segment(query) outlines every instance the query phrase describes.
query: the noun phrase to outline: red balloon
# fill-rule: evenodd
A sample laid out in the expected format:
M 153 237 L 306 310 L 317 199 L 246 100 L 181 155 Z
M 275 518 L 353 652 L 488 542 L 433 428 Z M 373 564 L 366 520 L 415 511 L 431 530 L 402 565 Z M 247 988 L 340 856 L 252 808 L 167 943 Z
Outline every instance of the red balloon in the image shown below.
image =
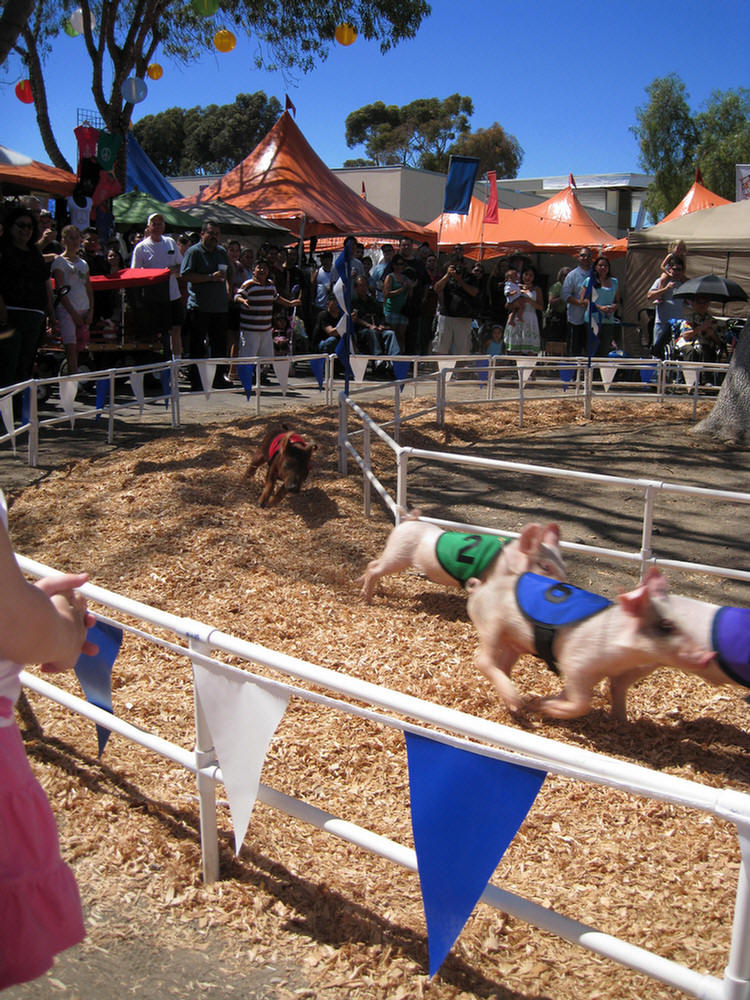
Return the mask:
M 15 93 L 17 97 L 22 103 L 29 104 L 33 103 L 34 99 L 31 87 L 30 81 L 27 79 L 18 82 L 15 88 Z

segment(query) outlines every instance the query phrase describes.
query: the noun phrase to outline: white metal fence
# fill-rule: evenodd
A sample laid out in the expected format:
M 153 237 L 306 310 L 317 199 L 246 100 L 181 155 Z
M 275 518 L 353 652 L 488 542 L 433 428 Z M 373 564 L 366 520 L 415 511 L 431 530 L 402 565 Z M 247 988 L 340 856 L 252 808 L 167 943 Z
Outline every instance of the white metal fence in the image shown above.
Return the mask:
M 750 795 L 734 790 L 706 786 L 478 718 L 291 657 L 226 634 L 205 623 L 168 614 L 89 583 L 80 590 L 95 604 L 140 622 L 139 626 L 125 625 L 108 615 L 104 618 L 182 658 L 245 677 L 249 682 L 315 702 L 324 710 L 350 713 L 385 726 L 423 734 L 432 739 L 561 776 L 570 781 L 588 782 L 706 812 L 736 825 L 741 854 L 730 947 L 723 978 L 707 975 L 559 913 L 536 902 L 489 884 L 481 897 L 484 903 L 703 1000 L 750 1000 Z M 195 693 L 195 748 L 182 747 L 132 725 L 25 671 L 22 676 L 23 685 L 197 775 L 204 877 L 211 881 L 220 875 L 215 789 L 222 777 L 199 698 Z M 414 850 L 263 784 L 258 797 L 272 807 L 414 872 L 418 869 Z M 250 665 L 259 664 L 297 682 L 274 681 L 220 662 L 211 657 L 212 649 L 233 655 Z M 33 575 L 48 575 L 55 570 L 19 555 L 20 568 Z M 151 626 L 171 634 L 166 640 L 144 630 Z M 299 682 L 315 685 L 315 693 L 300 686 Z
M 627 490 L 630 496 L 637 491 L 643 498 L 640 548 L 631 551 L 563 541 L 560 546 L 565 550 L 639 565 L 641 578 L 651 564 L 666 569 L 693 571 L 750 582 L 750 571 L 731 567 L 697 563 L 655 556 L 653 552 L 654 519 L 656 506 L 660 498 L 671 496 L 726 502 L 743 505 L 750 504 L 750 494 L 735 491 L 717 490 L 660 480 L 615 476 L 486 458 L 468 454 L 441 452 L 399 445 L 399 434 L 404 418 L 401 413 L 400 396 L 397 386 L 394 391 L 393 417 L 380 422 L 367 413 L 368 389 L 339 395 L 339 470 L 346 475 L 350 456 L 363 472 L 364 514 L 370 517 L 372 490 L 376 492 L 398 523 L 408 506 L 410 465 L 419 462 L 423 477 L 425 466 L 484 469 L 490 474 L 504 472 L 520 476 L 532 475 L 586 484 L 596 484 L 612 490 Z M 426 517 L 422 519 L 449 530 L 474 531 L 499 535 L 515 534 L 507 529 Z M 445 387 L 449 371 L 442 371 L 437 380 L 436 423 L 444 421 L 446 404 Z M 373 437 L 385 445 L 385 461 L 377 468 L 373 460 Z M 395 481 L 395 496 L 389 492 L 386 480 Z M 433 411 L 433 406 L 419 411 L 419 415 Z
M 438 424 L 443 425 L 447 406 L 514 401 L 519 405 L 519 423 L 523 426 L 524 404 L 531 397 L 558 397 L 567 394 L 580 401 L 585 416 L 590 415 L 593 398 L 598 395 L 633 397 L 642 395 L 662 401 L 668 398 L 692 402 L 694 418 L 699 397 L 717 393 L 717 383 L 727 370 L 728 365 L 633 359 L 595 359 L 590 368 L 586 358 L 488 358 L 476 356 L 422 356 L 410 355 L 384 359 L 407 364 L 411 378 L 393 384 L 394 432 L 398 436 L 401 390 L 408 388 L 412 398 L 425 397 L 425 412 L 435 411 Z M 336 400 L 336 356 L 316 355 L 288 357 L 223 359 L 184 359 L 32 380 L 0 389 L 0 445 L 9 444 L 15 454 L 18 441 L 26 440 L 29 465 L 37 465 L 40 432 L 58 425 L 89 419 L 107 419 L 107 443 L 114 443 L 115 417 L 142 414 L 144 405 L 164 404 L 164 413 L 173 428 L 180 426 L 180 373 L 193 364 L 255 366 L 252 391 L 255 415 L 260 415 L 263 393 L 279 390 L 266 390 L 261 381 L 261 365 L 286 366 L 287 375 L 292 364 L 306 366 L 317 361 L 322 367 L 321 378 L 324 402 L 331 406 Z M 80 385 L 107 382 L 102 401 L 81 400 Z M 40 412 L 38 401 L 39 396 L 56 389 L 62 410 Z M 351 364 L 361 376 L 351 381 L 361 386 L 367 361 L 384 361 L 383 356 L 360 355 Z M 18 427 L 14 425 L 13 400 L 27 392 L 26 417 Z M 143 379 L 162 383 L 162 391 L 143 396 Z M 383 395 L 383 382 L 354 391 Z M 311 370 L 310 381 L 317 385 Z

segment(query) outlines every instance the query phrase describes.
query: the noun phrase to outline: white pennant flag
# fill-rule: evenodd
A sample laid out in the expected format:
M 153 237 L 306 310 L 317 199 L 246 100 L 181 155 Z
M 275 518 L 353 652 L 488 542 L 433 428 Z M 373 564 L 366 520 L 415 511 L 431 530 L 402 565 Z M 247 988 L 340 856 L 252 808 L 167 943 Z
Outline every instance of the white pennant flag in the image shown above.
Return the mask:
M 617 366 L 613 365 L 606 365 L 602 364 L 599 368 L 605 392 L 609 390 L 612 382 L 617 371 Z
M 690 388 L 694 388 L 697 378 L 697 369 L 682 368 L 682 373 L 684 377 L 686 385 Z
M 210 398 L 216 368 L 216 364 L 205 360 L 199 360 L 197 363 L 201 379 L 203 390 L 207 400 Z
M 63 379 L 58 382 L 59 395 L 63 411 L 70 421 L 70 428 L 74 429 L 75 422 L 73 405 L 78 392 L 79 384 L 77 380 Z
M 134 397 L 139 407 L 139 411 L 141 415 L 143 414 L 145 399 L 143 387 L 143 372 L 130 372 L 129 380 Z
M 351 355 L 349 361 L 356 382 L 361 383 L 364 381 L 365 374 L 367 367 L 368 359 L 357 355 Z
M 333 290 L 333 292 L 338 304 L 342 311 L 342 317 L 337 327 L 342 335 L 346 328 L 346 317 L 348 314 L 344 290 L 344 281 L 340 276 L 335 283 Z M 343 332 L 340 328 L 342 324 L 343 319 Z
M 452 359 L 442 359 L 437 361 L 438 372 L 442 373 L 445 369 L 454 367 L 455 363 Z
M 536 358 L 517 358 L 516 360 L 517 368 L 519 372 L 522 384 L 525 385 L 531 373 L 536 365 Z
M 10 435 L 13 454 L 16 455 L 16 447 L 14 431 L 13 400 L 11 395 L 7 395 L 0 398 L 0 411 L 7 433 Z
M 273 361 L 273 368 L 283 394 L 286 394 L 288 384 L 290 365 L 289 360 L 282 359 L 278 361 Z
M 289 695 L 271 692 L 244 678 L 237 672 L 223 669 L 219 664 L 212 665 L 194 664 L 195 680 L 198 697 L 211 733 L 217 757 L 221 768 L 234 828 L 236 854 L 240 851 L 257 796 L 262 768 L 270 741 L 286 710 Z

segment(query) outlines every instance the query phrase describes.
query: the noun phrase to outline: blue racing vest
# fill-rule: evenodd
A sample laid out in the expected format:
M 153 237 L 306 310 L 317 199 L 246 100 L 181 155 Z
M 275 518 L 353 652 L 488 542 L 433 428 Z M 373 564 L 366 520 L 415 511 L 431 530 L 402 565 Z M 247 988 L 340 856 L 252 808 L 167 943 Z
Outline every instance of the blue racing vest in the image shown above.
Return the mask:
M 715 650 L 720 667 L 731 679 L 746 687 L 750 687 L 750 610 L 730 607 L 721 607 L 715 614 L 712 627 L 712 644 Z
M 562 582 L 533 573 L 527 572 L 519 577 L 516 586 L 516 598 L 521 611 L 534 627 L 534 640 L 537 653 L 554 672 L 558 673 L 552 649 L 557 629 L 563 626 L 572 625 L 587 619 L 611 606 L 613 602 L 601 596 Z

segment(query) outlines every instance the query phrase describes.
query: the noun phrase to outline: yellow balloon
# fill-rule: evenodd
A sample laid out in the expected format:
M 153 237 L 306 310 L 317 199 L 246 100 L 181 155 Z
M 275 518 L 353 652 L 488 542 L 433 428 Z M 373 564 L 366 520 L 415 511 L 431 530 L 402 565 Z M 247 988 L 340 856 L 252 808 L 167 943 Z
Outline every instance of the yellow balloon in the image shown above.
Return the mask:
M 151 80 L 159 80 L 163 74 L 163 70 L 162 66 L 156 63 L 148 65 L 147 74 Z
M 336 27 L 334 35 L 335 38 L 338 43 L 344 46 L 348 46 L 354 43 L 357 37 L 357 33 L 354 27 L 349 24 L 341 24 Z
M 236 38 L 234 34 L 227 29 L 220 29 L 214 36 L 214 44 L 217 50 L 223 53 L 227 53 L 232 51 L 236 45 Z

